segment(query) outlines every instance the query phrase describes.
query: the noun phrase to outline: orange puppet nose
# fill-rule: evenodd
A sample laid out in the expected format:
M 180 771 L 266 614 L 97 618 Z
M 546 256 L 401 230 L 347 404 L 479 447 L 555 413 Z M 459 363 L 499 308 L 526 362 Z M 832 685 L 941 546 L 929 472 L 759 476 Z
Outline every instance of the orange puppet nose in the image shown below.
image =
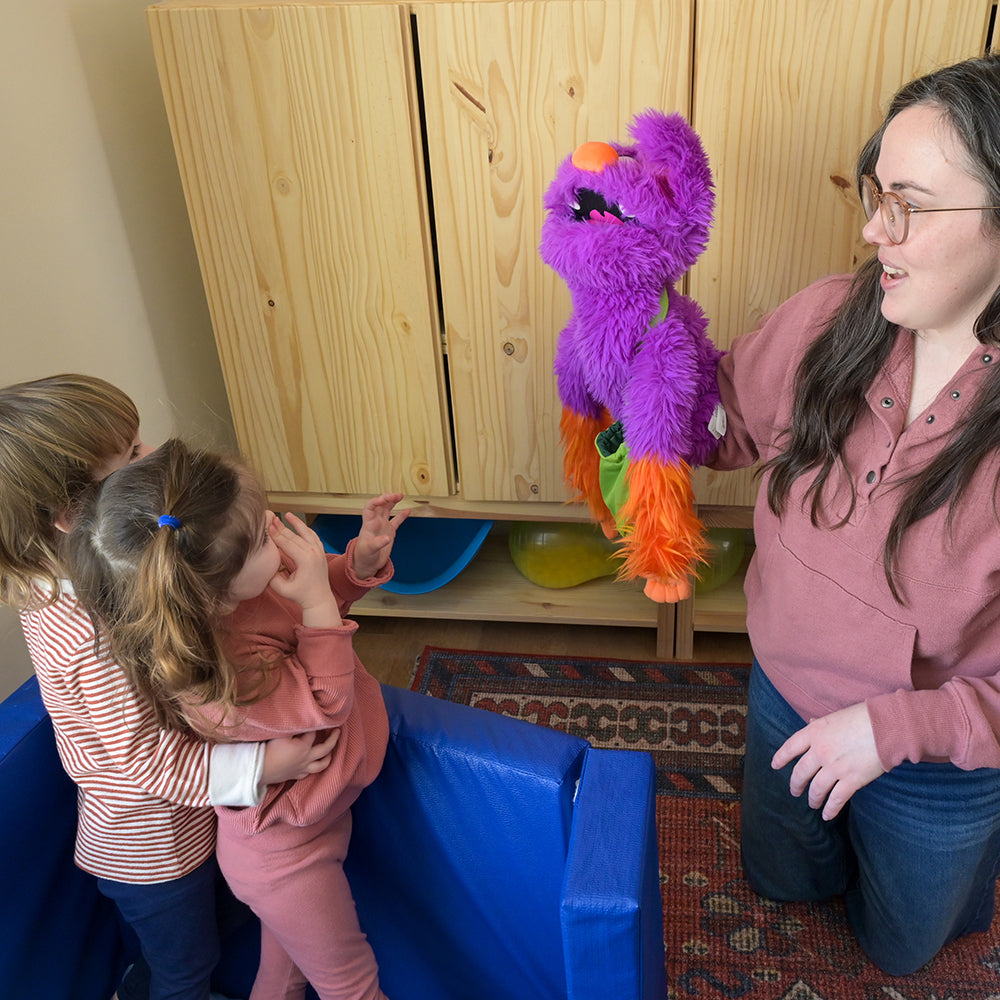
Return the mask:
M 617 162 L 619 157 L 615 149 L 606 142 L 590 141 L 582 144 L 572 153 L 571 162 L 575 167 L 595 173 L 599 173 L 609 164 Z

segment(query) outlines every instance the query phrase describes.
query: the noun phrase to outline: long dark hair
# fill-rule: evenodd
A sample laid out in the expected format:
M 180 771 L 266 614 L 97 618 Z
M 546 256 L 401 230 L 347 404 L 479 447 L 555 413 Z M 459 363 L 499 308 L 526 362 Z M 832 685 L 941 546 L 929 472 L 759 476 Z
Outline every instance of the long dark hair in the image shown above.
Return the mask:
M 780 517 L 794 481 L 810 471 L 815 473 L 806 495 L 810 502 L 812 524 L 820 524 L 822 491 L 836 465 L 843 462 L 843 445 L 864 405 L 866 392 L 891 351 L 897 328 L 881 315 L 880 262 L 874 256 L 857 270 L 845 300 L 818 339 L 808 349 L 797 371 L 793 412 L 785 450 L 762 467 L 771 472 L 767 488 L 768 507 Z M 965 168 L 986 187 L 987 204 L 1000 205 L 1000 57 L 988 56 L 962 62 L 911 81 L 897 93 L 882 124 L 862 149 L 857 162 L 858 186 L 862 175 L 874 173 L 886 125 L 904 109 L 923 103 L 938 108 L 966 149 Z M 901 484 L 907 490 L 888 532 L 883 552 L 884 571 L 895 599 L 903 603 L 892 572 L 906 529 L 948 503 L 950 519 L 958 499 L 985 457 L 1000 447 L 1000 367 L 998 363 L 984 382 L 972 408 L 944 449 L 925 467 Z M 1000 345 L 1000 287 L 975 321 L 974 332 L 980 342 L 994 348 Z M 1000 210 L 984 211 L 983 229 L 1000 243 Z M 838 524 L 846 523 L 857 500 L 852 488 L 851 510 Z

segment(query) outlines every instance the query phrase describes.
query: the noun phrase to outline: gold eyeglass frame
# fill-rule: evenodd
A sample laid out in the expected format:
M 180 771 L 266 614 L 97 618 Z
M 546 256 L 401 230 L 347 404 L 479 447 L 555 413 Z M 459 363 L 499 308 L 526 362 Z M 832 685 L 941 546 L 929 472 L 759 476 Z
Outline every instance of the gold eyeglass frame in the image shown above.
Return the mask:
M 869 221 L 874 217 L 876 211 L 880 211 L 882 224 L 889 239 L 894 245 L 900 245 L 906 240 L 909 230 L 910 214 L 938 212 L 999 210 L 1000 206 L 983 206 L 947 208 L 917 208 L 910 205 L 896 193 L 881 191 L 873 175 L 861 175 L 862 186 L 861 201 L 863 210 Z M 902 218 L 902 236 L 897 240 L 893 234 L 897 223 L 892 206 L 897 206 Z M 866 193 L 871 199 L 871 211 L 869 214 Z

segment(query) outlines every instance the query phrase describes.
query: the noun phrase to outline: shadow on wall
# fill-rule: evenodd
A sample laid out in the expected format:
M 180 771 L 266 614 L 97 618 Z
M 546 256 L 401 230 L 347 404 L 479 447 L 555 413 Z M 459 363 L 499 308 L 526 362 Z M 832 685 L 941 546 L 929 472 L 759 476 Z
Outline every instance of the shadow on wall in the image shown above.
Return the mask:
M 170 401 L 176 433 L 209 447 L 235 449 L 235 437 L 162 97 L 145 16 L 145 4 L 127 0 L 69 0 L 70 19 L 151 331 L 154 347 Z M 141 411 L 154 401 L 137 400 Z
M 8 607 L 0 606 L 0 702 L 4 699 L 30 677 L 33 672 L 17 613 Z

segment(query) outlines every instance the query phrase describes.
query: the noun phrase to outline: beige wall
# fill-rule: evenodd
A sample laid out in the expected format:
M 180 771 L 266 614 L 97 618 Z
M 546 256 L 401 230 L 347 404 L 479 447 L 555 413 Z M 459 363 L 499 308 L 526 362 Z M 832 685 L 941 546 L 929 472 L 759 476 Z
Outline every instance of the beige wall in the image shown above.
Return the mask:
M 148 38 L 143 4 L 124 0 L 33 0 L 7 5 L 0 40 L 0 320 L 0 382 L 6 383 L 70 370 L 99 375 L 121 386 L 137 401 L 148 444 L 176 432 L 214 446 L 233 448 L 233 433 Z M 30 666 L 15 615 L 0 608 L 0 699 L 30 675 Z

